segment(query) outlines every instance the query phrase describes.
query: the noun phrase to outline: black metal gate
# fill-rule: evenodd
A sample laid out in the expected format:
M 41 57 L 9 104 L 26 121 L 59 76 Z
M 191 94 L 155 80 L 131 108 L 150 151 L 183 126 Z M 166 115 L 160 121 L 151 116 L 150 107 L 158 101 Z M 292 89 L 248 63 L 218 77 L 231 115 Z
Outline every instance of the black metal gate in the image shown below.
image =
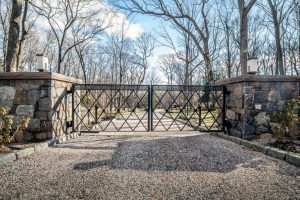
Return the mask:
M 75 84 L 72 88 L 72 125 L 73 131 L 89 132 L 110 131 L 171 131 L 196 130 L 206 132 L 224 131 L 225 109 L 225 87 L 221 86 L 190 86 L 168 85 L 122 85 L 100 84 Z

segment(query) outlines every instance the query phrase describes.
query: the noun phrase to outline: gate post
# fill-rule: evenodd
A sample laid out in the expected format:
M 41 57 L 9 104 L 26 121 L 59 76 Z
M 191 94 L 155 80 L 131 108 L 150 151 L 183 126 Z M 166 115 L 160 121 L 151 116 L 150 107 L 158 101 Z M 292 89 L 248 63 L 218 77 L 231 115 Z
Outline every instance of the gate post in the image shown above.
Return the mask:
M 71 93 L 72 91 L 72 132 L 75 132 L 75 101 L 74 103 L 75 99 L 74 95 L 75 91 L 75 84 L 72 84 Z
M 222 116 L 223 114 L 222 125 L 222 130 L 225 134 L 225 129 L 226 113 L 226 99 L 227 89 L 225 85 L 223 87 L 223 98 L 222 113 L 223 113 Z

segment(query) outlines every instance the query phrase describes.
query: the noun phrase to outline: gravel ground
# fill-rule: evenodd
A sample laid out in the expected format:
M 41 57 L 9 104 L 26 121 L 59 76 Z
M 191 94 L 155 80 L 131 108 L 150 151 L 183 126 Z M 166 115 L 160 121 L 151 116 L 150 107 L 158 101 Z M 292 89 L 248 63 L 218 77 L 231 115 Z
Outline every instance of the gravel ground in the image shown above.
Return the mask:
M 0 199 L 131 199 L 274 199 L 300 199 L 300 169 L 286 163 L 246 149 L 229 141 L 221 139 L 209 134 L 199 134 L 195 132 L 181 132 L 180 134 L 164 133 L 136 133 L 86 134 L 65 144 L 47 150 L 5 166 L 0 166 Z

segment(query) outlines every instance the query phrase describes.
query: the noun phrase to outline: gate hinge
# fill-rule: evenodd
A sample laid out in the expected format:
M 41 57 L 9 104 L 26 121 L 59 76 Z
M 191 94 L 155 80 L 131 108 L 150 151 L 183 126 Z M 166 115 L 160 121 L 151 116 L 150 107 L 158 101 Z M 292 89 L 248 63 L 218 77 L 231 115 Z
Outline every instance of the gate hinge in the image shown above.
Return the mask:
M 67 121 L 66 123 L 66 127 L 69 128 L 71 128 L 73 125 L 73 121 Z
M 230 92 L 227 88 L 226 86 L 224 89 L 224 94 L 229 95 L 230 95 Z

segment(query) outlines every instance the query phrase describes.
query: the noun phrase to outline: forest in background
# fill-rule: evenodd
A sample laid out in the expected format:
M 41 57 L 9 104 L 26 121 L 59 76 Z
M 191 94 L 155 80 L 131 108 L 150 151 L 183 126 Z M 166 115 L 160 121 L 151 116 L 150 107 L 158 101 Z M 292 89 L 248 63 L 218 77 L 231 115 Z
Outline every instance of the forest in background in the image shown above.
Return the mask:
M 182 84 L 187 85 L 212 83 L 216 80 L 247 74 L 247 59 L 252 58 L 258 58 L 259 64 L 258 74 L 266 75 L 300 75 L 300 0 L 155 0 L 151 1 L 137 0 L 54 0 L 0 0 L 0 60 L 3 71 L 37 71 L 37 65 L 36 54 L 45 54 L 49 59 L 49 71 L 55 72 L 83 79 L 88 83 L 145 84 Z M 136 37 L 131 37 L 129 33 L 130 25 L 127 14 L 134 18 L 145 15 L 160 19 L 161 23 L 157 25 L 157 29 L 150 32 L 142 32 Z M 162 46 L 171 49 L 160 56 L 156 62 L 152 62 L 154 49 Z

